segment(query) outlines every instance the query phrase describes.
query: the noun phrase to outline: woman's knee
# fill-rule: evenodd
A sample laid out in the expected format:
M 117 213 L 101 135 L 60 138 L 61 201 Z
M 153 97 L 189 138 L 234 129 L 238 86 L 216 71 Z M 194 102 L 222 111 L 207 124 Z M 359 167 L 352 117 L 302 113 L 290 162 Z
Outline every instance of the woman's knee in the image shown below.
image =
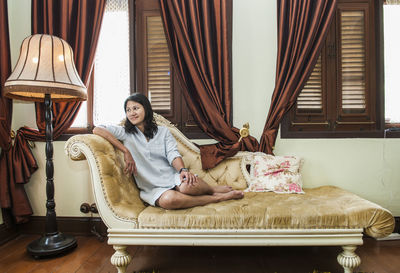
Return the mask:
M 189 195 L 200 195 L 211 194 L 213 193 L 212 189 L 207 183 L 202 180 L 199 179 L 199 181 L 193 185 L 189 185 L 188 183 L 182 183 L 178 188 L 179 192 Z
M 160 207 L 167 209 L 174 209 L 179 208 L 179 204 L 180 204 L 179 200 L 177 197 L 177 192 L 175 192 L 172 190 L 168 190 L 161 195 L 157 202 Z

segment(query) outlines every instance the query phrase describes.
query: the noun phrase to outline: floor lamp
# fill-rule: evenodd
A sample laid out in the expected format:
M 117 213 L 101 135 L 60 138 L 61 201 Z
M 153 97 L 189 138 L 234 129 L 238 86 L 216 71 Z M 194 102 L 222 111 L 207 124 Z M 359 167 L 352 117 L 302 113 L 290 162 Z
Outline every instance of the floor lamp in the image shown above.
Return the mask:
M 27 248 L 28 253 L 36 257 L 49 256 L 59 254 L 67 251 L 76 247 L 77 245 L 76 239 L 70 235 L 66 235 L 58 231 L 56 217 L 54 195 L 54 185 L 53 176 L 54 172 L 53 157 L 53 147 L 52 102 L 77 101 L 83 101 L 87 99 L 87 95 L 86 88 L 82 82 L 76 70 L 73 58 L 73 51 L 67 42 L 55 36 L 41 34 L 37 34 L 25 38 L 21 46 L 20 55 L 17 63 L 12 73 L 5 83 L 3 90 L 5 96 L 9 98 L 29 101 L 44 102 L 45 106 L 46 142 L 46 194 L 47 198 L 46 205 L 47 210 L 46 217 L 46 227 L 45 234 L 40 238 L 30 243 Z

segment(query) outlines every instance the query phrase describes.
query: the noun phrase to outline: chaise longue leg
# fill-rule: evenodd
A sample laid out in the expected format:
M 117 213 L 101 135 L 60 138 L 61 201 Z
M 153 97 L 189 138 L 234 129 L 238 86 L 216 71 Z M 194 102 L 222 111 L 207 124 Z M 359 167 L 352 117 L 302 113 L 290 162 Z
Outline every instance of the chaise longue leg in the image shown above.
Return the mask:
M 338 263 L 344 268 L 344 273 L 352 273 L 354 268 L 358 267 L 361 263 L 361 259 L 360 258 L 355 252 L 356 246 L 342 246 L 342 247 L 344 251 L 337 256 Z
M 114 245 L 113 247 L 115 251 L 111 258 L 111 264 L 115 266 L 117 268 L 118 272 L 119 273 L 125 273 L 127 267 L 131 261 L 132 258 L 126 250 L 127 246 L 118 245 Z

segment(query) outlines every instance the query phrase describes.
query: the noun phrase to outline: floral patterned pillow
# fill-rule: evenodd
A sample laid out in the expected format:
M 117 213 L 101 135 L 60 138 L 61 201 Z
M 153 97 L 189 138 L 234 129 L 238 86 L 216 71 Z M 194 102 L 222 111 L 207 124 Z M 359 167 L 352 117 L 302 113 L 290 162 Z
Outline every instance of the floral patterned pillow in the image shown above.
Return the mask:
M 274 156 L 261 153 L 254 153 L 250 171 L 250 182 L 247 189 L 244 191 L 253 192 L 265 192 L 272 191 L 278 193 L 304 193 L 302 189 L 302 179 L 299 171 L 302 164 L 302 159 L 294 156 Z

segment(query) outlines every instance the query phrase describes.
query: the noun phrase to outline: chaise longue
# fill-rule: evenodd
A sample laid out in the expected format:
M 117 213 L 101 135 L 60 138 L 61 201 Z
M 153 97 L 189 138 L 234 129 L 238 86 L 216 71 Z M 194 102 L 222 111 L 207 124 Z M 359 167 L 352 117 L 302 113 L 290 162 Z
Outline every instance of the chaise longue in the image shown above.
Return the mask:
M 394 230 L 394 218 L 390 212 L 378 205 L 349 192 L 334 186 L 324 186 L 316 188 L 304 189 L 305 194 L 279 194 L 272 192 L 246 192 L 242 200 L 233 200 L 180 210 L 167 210 L 146 205 L 139 197 L 139 191 L 132 176 L 126 175 L 123 171 L 124 162 L 122 153 L 114 148 L 108 141 L 98 135 L 86 134 L 72 136 L 65 145 L 65 151 L 72 160 L 87 160 L 96 204 L 101 218 L 108 228 L 108 244 L 112 245 L 115 251 L 111 258 L 111 262 L 117 269 L 119 273 L 125 272 L 132 258 L 126 250 L 128 245 L 211 246 L 342 246 L 343 250 L 336 258 L 346 273 L 351 272 L 361 263 L 360 257 L 355 253 L 357 246 L 363 245 L 363 234 L 376 238 L 385 237 Z M 246 190 L 248 183 L 248 165 L 252 164 L 250 152 L 239 152 L 234 156 L 226 159 L 215 167 L 207 170 L 202 169 L 199 149 L 174 126 L 170 122 L 159 115 L 155 114 L 156 123 L 168 127 L 177 141 L 179 150 L 187 167 L 211 185 L 228 185 L 235 189 Z

